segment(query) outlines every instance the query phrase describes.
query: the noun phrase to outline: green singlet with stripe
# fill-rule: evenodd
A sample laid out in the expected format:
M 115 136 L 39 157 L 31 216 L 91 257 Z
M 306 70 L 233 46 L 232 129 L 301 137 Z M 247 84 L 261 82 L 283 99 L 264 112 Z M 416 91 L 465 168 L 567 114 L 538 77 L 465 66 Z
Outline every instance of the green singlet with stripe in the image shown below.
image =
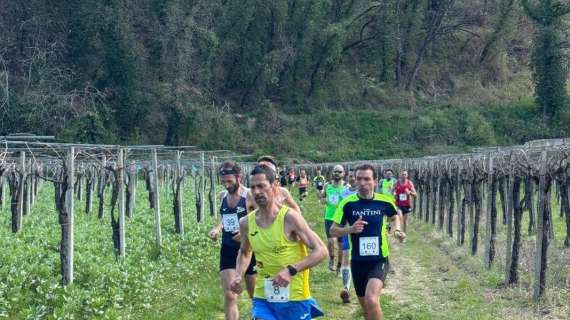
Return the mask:
M 325 216 L 325 220 L 331 220 L 332 222 L 337 207 L 341 199 L 341 194 L 346 188 L 344 184 L 339 186 L 335 186 L 334 184 L 328 184 L 326 188 L 326 203 Z

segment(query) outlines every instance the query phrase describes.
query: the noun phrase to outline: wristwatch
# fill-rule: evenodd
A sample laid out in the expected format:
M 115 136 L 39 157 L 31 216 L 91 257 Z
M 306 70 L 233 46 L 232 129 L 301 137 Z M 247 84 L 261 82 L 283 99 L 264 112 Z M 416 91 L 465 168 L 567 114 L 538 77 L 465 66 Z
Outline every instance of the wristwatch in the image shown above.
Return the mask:
M 295 276 L 298 272 L 298 270 L 291 265 L 287 265 L 287 268 L 291 276 Z

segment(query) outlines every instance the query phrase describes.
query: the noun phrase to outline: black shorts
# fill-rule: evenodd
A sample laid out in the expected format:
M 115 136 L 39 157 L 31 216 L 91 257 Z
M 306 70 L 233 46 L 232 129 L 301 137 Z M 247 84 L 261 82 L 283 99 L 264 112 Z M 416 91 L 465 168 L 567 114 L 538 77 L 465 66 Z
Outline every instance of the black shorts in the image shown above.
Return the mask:
M 318 191 L 322 191 L 324 188 L 324 186 L 322 185 L 316 184 L 316 186 L 315 186 Z
M 236 269 L 236 261 L 239 251 L 239 247 L 235 247 L 227 245 L 222 245 L 220 251 L 220 257 L 219 270 L 221 271 L 227 269 Z M 256 263 L 255 257 L 252 253 L 252 258 L 250 263 L 246 271 L 246 275 L 251 275 L 256 274 L 256 267 L 255 269 Z
M 369 279 L 373 278 L 380 279 L 384 283 L 386 279 L 387 274 L 389 270 L 389 262 L 380 260 L 374 261 L 357 261 L 351 260 L 351 269 L 354 287 L 357 296 L 361 297 L 365 296 L 366 287 Z
M 411 207 L 403 206 L 399 206 L 397 207 L 401 210 L 402 214 L 407 214 L 411 212 L 412 210 L 412 208 Z
M 305 194 L 307 192 L 307 188 L 305 187 L 300 187 L 299 190 L 299 194 L 300 196 Z
M 325 219 L 325 232 L 327 239 L 330 238 L 335 238 L 330 236 L 330 229 L 334 221 Z M 336 237 L 337 240 L 340 245 L 341 243 L 342 245 L 343 241 L 342 237 Z

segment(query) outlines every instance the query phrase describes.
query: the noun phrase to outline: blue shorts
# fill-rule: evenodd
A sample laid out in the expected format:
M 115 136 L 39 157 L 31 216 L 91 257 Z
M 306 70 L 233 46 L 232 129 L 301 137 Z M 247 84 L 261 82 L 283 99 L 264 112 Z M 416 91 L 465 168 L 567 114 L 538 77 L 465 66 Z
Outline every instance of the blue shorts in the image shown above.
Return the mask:
M 342 250 L 347 251 L 345 250 L 350 250 L 350 245 L 348 235 L 342 237 Z
M 269 303 L 267 300 L 259 298 L 253 298 L 252 305 L 252 319 L 273 320 L 291 319 L 292 320 L 309 320 L 313 318 L 319 317 L 324 315 L 322 311 L 319 308 L 316 301 L 312 298 L 301 301 L 292 301 L 284 303 Z

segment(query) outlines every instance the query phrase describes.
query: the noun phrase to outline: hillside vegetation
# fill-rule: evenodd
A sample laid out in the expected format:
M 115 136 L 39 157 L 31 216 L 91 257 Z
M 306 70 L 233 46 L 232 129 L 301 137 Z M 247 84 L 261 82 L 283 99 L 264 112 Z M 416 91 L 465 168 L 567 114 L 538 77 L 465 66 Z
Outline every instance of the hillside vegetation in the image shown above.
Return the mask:
M 204 147 L 221 147 L 256 153 L 267 152 L 310 160 L 382 157 L 463 150 L 476 145 L 517 142 L 529 138 L 559 136 L 568 131 L 568 103 L 564 89 L 567 76 L 568 6 L 564 1 L 520 0 L 388 0 L 384 1 L 354 0 L 265 1 L 257 0 L 143 0 L 27 1 L 5 0 L 0 6 L 0 133 L 25 132 L 52 134 L 73 142 L 192 144 Z M 539 99 L 534 104 L 535 87 Z

